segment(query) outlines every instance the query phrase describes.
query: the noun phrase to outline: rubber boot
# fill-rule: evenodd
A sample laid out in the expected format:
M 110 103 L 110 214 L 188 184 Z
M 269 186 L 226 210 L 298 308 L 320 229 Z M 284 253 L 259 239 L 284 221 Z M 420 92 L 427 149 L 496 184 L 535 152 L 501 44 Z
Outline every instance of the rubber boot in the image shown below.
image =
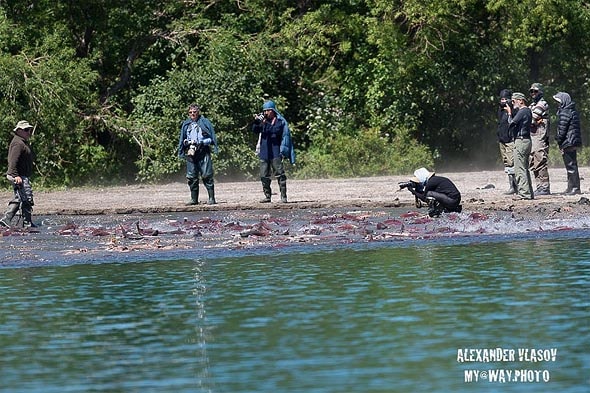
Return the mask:
M 265 197 L 264 199 L 260 200 L 260 203 L 270 203 L 271 201 L 271 194 L 270 179 L 266 178 L 262 178 L 261 180 L 262 182 L 263 190 Z
M 216 204 L 215 196 L 214 191 L 214 186 L 212 185 L 208 186 L 207 185 L 208 199 L 208 205 L 212 205 Z
M 24 202 L 22 204 L 23 223 L 23 227 L 30 228 L 34 228 L 38 226 L 34 224 L 32 220 L 32 213 L 33 209 L 30 203 Z
M 185 204 L 188 206 L 191 205 L 196 205 L 198 204 L 199 192 L 199 184 L 198 179 L 188 179 L 187 183 L 188 183 L 190 191 L 191 196 L 191 200 Z
M 504 195 L 511 195 L 516 193 L 517 192 L 517 188 L 516 184 L 515 175 L 513 174 L 508 174 L 509 186 L 510 186 L 509 190 L 504 193 Z
M 288 202 L 287 198 L 287 194 L 286 177 L 285 179 L 279 178 L 279 185 L 281 197 L 281 201 L 282 203 L 286 203 Z
M 0 221 L 0 226 L 6 227 L 10 227 L 11 226 L 11 222 L 15 215 L 18 211 L 20 207 L 20 203 L 16 202 L 10 202 L 8 206 L 8 208 L 4 215 L 4 216 Z

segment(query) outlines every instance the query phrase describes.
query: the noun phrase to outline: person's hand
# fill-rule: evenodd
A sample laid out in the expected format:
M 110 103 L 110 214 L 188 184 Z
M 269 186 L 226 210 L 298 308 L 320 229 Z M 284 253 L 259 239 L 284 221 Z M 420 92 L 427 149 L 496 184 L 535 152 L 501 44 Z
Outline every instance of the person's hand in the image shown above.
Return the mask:
M 23 181 L 21 177 L 20 176 L 16 176 L 15 178 L 14 176 L 14 183 L 17 185 L 19 185 L 23 183 Z
M 262 122 L 264 119 L 264 114 L 262 113 L 257 113 L 259 114 L 255 114 L 254 117 L 255 121 L 257 124 Z

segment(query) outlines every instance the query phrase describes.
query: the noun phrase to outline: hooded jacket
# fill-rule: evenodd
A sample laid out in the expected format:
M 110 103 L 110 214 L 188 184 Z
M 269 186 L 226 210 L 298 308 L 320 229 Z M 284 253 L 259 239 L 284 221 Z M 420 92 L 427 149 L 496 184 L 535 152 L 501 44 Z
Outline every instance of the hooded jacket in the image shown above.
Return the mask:
M 291 164 L 295 164 L 296 156 L 289 126 L 287 121 L 278 111 L 273 101 L 267 101 L 263 106 L 263 110 L 272 110 L 276 115 L 274 124 L 267 121 L 259 122 L 255 122 L 252 127 L 253 132 L 260 134 L 259 136 L 260 150 L 258 155 L 261 160 L 268 161 L 281 156 L 287 158 Z
M 575 102 L 571 100 L 570 94 L 563 92 L 559 92 L 552 97 L 560 104 L 557 114 L 558 119 L 557 124 L 556 142 L 561 150 L 571 147 L 578 147 L 582 146 L 580 122 L 579 116 L 575 106 Z

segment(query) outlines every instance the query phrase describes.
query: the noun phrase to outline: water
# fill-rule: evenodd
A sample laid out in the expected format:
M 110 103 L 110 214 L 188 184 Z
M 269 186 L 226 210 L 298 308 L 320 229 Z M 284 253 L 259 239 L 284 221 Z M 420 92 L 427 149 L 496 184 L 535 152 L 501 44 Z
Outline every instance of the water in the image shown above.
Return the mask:
M 1 269 L 0 342 L 0 392 L 352 392 L 588 392 L 590 388 L 590 247 L 584 233 L 557 236 L 479 240 L 418 242 L 353 246 L 338 250 L 298 250 L 290 255 L 288 250 L 196 259 Z M 514 362 L 458 362 L 458 349 L 502 348 L 515 351 Z M 468 372 L 489 370 L 541 372 L 538 377 L 523 372 L 528 382 L 464 382 Z M 540 362 L 518 361 L 518 349 L 556 349 L 555 358 Z

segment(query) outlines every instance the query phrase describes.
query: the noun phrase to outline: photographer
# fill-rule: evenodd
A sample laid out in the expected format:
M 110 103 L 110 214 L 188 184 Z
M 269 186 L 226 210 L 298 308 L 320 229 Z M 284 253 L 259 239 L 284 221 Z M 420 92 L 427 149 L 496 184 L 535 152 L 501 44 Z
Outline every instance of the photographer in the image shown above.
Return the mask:
M 257 151 L 260 162 L 260 176 L 265 197 L 259 202 L 264 203 L 271 203 L 271 183 L 273 177 L 277 179 L 280 191 L 281 199 L 281 203 L 287 203 L 287 180 L 283 163 L 283 158 L 288 159 L 293 165 L 295 162 L 295 153 L 288 124 L 286 120 L 277 110 L 274 102 L 269 100 L 264 103 L 262 108 L 263 112 L 259 114 L 255 115 L 252 129 L 255 134 L 259 134 L 259 139 Z
M 400 188 L 406 188 L 421 201 L 428 203 L 429 207 L 428 215 L 435 218 L 444 212 L 456 212 L 460 213 L 462 211 L 461 198 L 461 194 L 455 185 L 450 179 L 440 176 L 436 176 L 434 172 L 430 172 L 425 168 L 419 168 L 414 173 L 414 177 L 408 182 L 404 183 L 400 183 Z
M 508 105 L 512 110 L 512 91 L 504 88 L 500 93 L 500 98 L 498 110 L 498 115 L 497 134 L 500 152 L 504 166 L 504 172 L 508 175 L 509 189 L 505 194 L 508 195 L 515 194 L 517 190 L 514 173 L 514 161 L 513 157 L 514 143 L 512 136 L 509 130 L 508 113 Z
M 208 192 L 208 204 L 216 204 L 215 196 L 214 192 L 213 165 L 211 157 L 211 146 L 216 154 L 218 151 L 217 146 L 217 142 L 213 126 L 209 120 L 201 115 L 199 106 L 195 104 L 191 104 L 188 109 L 189 117 L 181 125 L 178 148 L 178 156 L 186 160 L 187 169 L 186 176 L 191 195 L 191 198 L 187 205 L 197 205 L 199 197 L 199 176 L 201 177 L 204 185 Z
M 517 192 L 513 199 L 518 200 L 533 200 L 534 196 L 529 168 L 530 157 L 532 145 L 530 132 L 533 118 L 531 109 L 526 105 L 526 98 L 523 93 L 515 92 L 512 97 L 513 108 L 507 107 L 509 118 L 509 129 L 514 141 L 514 167 Z

